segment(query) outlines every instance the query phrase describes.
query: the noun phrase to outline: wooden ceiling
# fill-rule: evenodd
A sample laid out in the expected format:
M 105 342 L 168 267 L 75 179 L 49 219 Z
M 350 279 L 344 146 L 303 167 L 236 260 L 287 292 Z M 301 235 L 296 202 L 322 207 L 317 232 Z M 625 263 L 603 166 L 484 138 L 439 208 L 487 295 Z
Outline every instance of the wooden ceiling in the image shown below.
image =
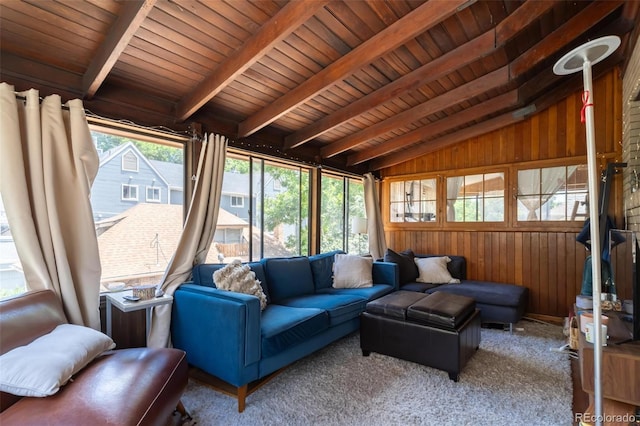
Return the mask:
M 65 99 L 81 97 L 90 113 L 145 125 L 184 130 L 192 123 L 200 123 L 204 130 L 228 134 L 234 146 L 358 172 L 374 171 L 512 123 L 548 106 L 582 86 L 582 75 L 557 77 L 552 72 L 553 64 L 570 49 L 603 35 L 620 35 L 622 44 L 611 57 L 594 67 L 594 77 L 618 65 L 623 72 L 638 34 L 639 1 L 583 1 L 365 0 L 303 1 L 261 0 L 144 0 L 30 1 L 6 0 L 0 6 L 1 80 L 14 85 L 18 91 L 36 87 L 43 95 L 58 93 Z

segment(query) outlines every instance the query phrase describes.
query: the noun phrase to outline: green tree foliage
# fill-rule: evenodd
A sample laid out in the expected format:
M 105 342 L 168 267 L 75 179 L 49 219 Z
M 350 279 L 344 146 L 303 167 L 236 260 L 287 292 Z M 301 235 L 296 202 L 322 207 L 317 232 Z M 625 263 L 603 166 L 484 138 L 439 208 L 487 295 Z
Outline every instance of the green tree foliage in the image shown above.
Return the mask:
M 232 157 L 227 156 L 225 163 L 225 172 L 232 172 L 245 174 L 249 174 L 249 161 Z
M 326 176 L 322 176 L 321 203 L 321 252 L 325 252 L 338 249 L 343 249 L 344 209 L 344 194 L 343 179 Z
M 264 221 L 265 229 L 272 232 L 280 225 L 291 225 L 297 229 L 295 233 L 288 236 L 285 242 L 285 246 L 294 253 L 301 254 L 308 254 L 308 209 L 309 187 L 309 173 L 296 168 L 288 168 L 271 165 L 265 165 L 265 176 L 269 176 L 270 181 L 264 185 L 271 185 L 276 181 L 281 189 L 274 195 L 265 197 L 264 204 Z M 299 228 L 301 233 L 297 233 Z

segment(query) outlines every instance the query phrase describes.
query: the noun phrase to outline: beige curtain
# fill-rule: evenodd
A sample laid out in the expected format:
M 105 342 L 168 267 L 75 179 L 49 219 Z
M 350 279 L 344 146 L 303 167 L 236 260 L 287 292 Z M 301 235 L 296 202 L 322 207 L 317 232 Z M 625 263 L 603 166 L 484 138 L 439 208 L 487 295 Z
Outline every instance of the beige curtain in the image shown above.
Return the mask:
M 177 249 L 168 265 L 159 287 L 165 294 L 172 295 L 181 284 L 189 279 L 194 265 L 204 262 L 210 247 L 215 231 L 219 211 L 226 156 L 227 140 L 224 136 L 216 135 L 210 135 L 203 145 L 199 160 L 194 191 L 184 227 Z M 153 308 L 151 329 L 147 344 L 151 347 L 170 347 L 170 335 L 171 305 L 164 305 Z
M 374 259 L 379 259 L 383 257 L 387 247 L 385 238 L 380 206 L 378 184 L 371 173 L 366 173 L 363 178 L 365 205 L 367 220 L 367 226 L 369 241 L 369 251 Z
M 25 100 L 17 99 L 14 87 L 0 82 L 0 189 L 9 224 L 25 275 L 28 290 L 51 289 L 60 297 L 67 317 L 71 323 L 100 329 L 99 302 L 99 290 L 101 270 L 90 198 L 90 189 L 99 167 L 99 159 L 93 143 L 81 100 L 70 100 L 63 109 L 59 95 L 48 96 L 40 103 L 39 92 L 34 89 L 16 94 Z

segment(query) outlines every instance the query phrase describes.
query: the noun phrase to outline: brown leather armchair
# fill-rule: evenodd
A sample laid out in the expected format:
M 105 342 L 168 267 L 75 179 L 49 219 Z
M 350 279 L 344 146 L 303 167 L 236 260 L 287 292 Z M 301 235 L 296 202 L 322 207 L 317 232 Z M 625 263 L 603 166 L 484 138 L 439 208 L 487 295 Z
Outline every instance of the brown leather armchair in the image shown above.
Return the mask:
M 16 425 L 99 425 L 103 424 L 120 425 L 165 425 L 178 406 L 185 416 L 180 399 L 188 381 L 188 367 L 184 351 L 174 349 L 134 348 L 109 351 L 98 357 L 85 367 L 55 394 L 47 397 L 21 397 L 0 391 L 0 422 L 3 426 Z M 0 302 L 0 355 L 20 346 L 24 346 L 39 337 L 50 332 L 58 325 L 67 323 L 60 301 L 51 290 L 29 292 Z

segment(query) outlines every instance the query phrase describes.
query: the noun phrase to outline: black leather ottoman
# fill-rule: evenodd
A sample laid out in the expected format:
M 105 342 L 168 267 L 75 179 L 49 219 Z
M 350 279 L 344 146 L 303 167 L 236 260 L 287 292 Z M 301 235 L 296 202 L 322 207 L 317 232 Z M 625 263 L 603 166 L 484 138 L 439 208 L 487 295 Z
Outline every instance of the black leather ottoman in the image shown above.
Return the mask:
M 370 302 L 366 305 L 366 311 L 361 314 L 360 343 L 363 355 L 368 356 L 372 351 L 446 371 L 451 379 L 457 382 L 461 371 L 479 346 L 481 324 L 479 312 L 475 307 L 475 301 L 469 297 L 441 292 L 428 295 L 411 291 L 400 290 Z

